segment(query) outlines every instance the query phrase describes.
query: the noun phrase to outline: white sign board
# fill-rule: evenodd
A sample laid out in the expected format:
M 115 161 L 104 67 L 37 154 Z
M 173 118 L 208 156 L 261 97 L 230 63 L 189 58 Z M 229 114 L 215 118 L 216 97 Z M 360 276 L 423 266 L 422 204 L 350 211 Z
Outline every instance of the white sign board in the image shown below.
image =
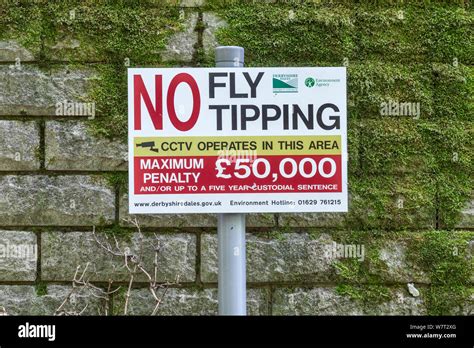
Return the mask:
M 347 189 L 347 144 L 346 69 L 337 67 L 319 68 L 132 68 L 128 69 L 129 157 L 129 213 L 239 213 L 262 212 L 343 212 L 348 210 Z

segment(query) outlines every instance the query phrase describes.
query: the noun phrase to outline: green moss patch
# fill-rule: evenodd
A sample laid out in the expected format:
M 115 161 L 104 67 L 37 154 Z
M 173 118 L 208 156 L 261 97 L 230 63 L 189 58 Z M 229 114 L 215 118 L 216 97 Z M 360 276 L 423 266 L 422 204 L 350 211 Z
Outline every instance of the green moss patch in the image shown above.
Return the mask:
M 47 284 L 45 283 L 39 283 L 35 285 L 35 290 L 37 297 L 47 295 Z
M 348 70 L 348 104 L 349 108 L 348 117 L 362 119 L 371 118 L 382 119 L 381 109 L 384 103 L 394 102 L 407 103 L 420 103 L 420 118 L 427 118 L 431 117 L 433 110 L 432 100 L 433 94 L 433 85 L 431 71 L 430 67 L 423 64 L 417 64 L 407 65 L 387 63 L 382 61 L 369 61 L 362 63 L 354 63 L 349 65 Z
M 395 62 L 405 62 L 409 63 L 426 61 L 428 57 L 430 48 L 426 43 L 426 35 L 428 27 L 428 20 L 430 17 L 430 12 L 419 6 L 414 6 L 410 4 L 388 6 L 385 8 L 379 8 L 374 10 L 374 6 L 364 6 L 365 1 L 361 6 L 356 6 L 353 15 L 353 19 L 356 26 L 354 36 L 356 37 L 357 47 L 356 54 L 353 58 L 357 60 L 379 60 Z
M 300 4 L 281 4 L 269 6 L 263 2 L 244 3 L 244 2 L 217 9 L 217 13 L 229 23 L 228 27 L 219 30 L 217 38 L 221 45 L 239 45 L 246 48 L 246 66 L 270 66 L 317 65 L 323 62 L 337 62 L 341 64 L 344 58 L 350 56 L 354 46 L 350 33 L 354 30 L 354 26 L 350 18 L 351 10 L 346 7 L 335 5 L 328 5 L 324 6 Z
M 431 286 L 422 293 L 430 315 L 445 315 L 452 314 L 454 310 L 462 310 L 463 307 L 472 303 L 471 294 L 471 279 L 474 273 L 472 253 L 469 246 L 470 241 L 474 240 L 474 231 L 467 232 L 433 231 L 424 234 L 422 238 L 414 241 L 410 246 L 407 258 L 419 265 L 430 275 Z
M 463 8 L 458 6 L 433 6 L 433 10 L 430 10 L 430 15 L 428 21 L 428 33 L 427 42 L 430 46 L 430 60 L 438 62 L 452 63 L 455 58 L 461 63 L 472 65 L 474 62 L 474 58 L 472 52 L 474 52 L 474 43 L 472 39 L 474 32 L 473 21 L 474 19 L 472 11 L 469 7 Z
M 452 64 L 433 64 L 434 94 L 434 111 L 437 119 L 447 119 L 453 121 L 472 121 L 474 118 L 474 67 L 463 65 L 459 63 L 457 66 Z
M 90 100 L 96 103 L 96 119 L 90 123 L 93 133 L 113 138 L 126 139 L 127 119 L 127 68 L 146 65 L 157 66 L 163 65 L 161 58 L 161 53 L 171 35 L 183 29 L 183 17 L 178 6 L 160 6 L 153 2 L 125 1 L 102 2 L 95 4 L 75 1 L 45 2 L 31 4 L 10 2 L 0 14 L 0 23 L 3 28 L 0 39 L 5 40 L 14 39 L 34 53 L 39 65 L 49 67 L 57 61 L 66 61 L 70 65 L 75 62 L 87 63 L 98 62 L 105 65 L 95 65 L 97 76 L 92 85 Z
M 117 138 L 125 140 L 127 136 L 127 114 L 128 116 L 127 102 L 128 98 L 127 93 L 127 71 L 123 64 L 111 64 L 96 67 L 99 79 L 95 83 L 91 91 L 91 98 L 97 103 L 96 108 L 97 116 L 93 121 L 90 126 L 91 131 L 97 135 L 109 138 Z
M 362 261 L 355 259 L 342 259 L 335 262 L 333 266 L 337 275 L 339 284 L 335 287 L 338 294 L 346 296 L 367 306 L 385 302 L 391 299 L 391 293 L 389 288 L 383 284 L 384 282 L 383 275 L 386 271 L 387 266 L 380 258 L 380 248 L 383 244 L 383 241 L 387 239 L 394 240 L 395 234 L 385 234 L 378 231 L 365 232 L 363 231 L 354 231 L 350 232 L 344 232 L 334 233 L 333 237 L 338 244 L 351 244 L 364 245 L 365 251 L 364 260 Z
M 360 177 L 352 177 L 349 184 L 351 197 L 349 209 L 346 219 L 346 224 L 348 228 L 356 230 L 377 229 L 393 230 L 418 229 L 434 227 L 435 211 L 435 198 L 436 186 L 431 175 L 403 175 L 399 176 L 379 175 L 367 175 Z
M 365 172 L 370 173 L 387 173 L 426 172 L 431 170 L 435 161 L 435 156 L 430 147 L 430 142 L 425 139 L 419 129 L 419 122 L 411 118 L 393 117 L 388 116 L 380 120 L 365 120 L 361 122 L 362 126 L 362 135 L 360 140 L 364 146 L 364 151 L 362 159 L 362 167 Z
M 14 40 L 31 51 L 37 60 L 42 58 L 42 42 L 46 33 L 46 29 L 44 25 L 44 11 L 38 6 L 34 6 L 24 3 L 20 3 L 10 2 L 6 7 L 3 3 L 0 13 L 0 40 Z
M 112 172 L 114 173 L 109 173 L 105 174 L 105 177 L 110 186 L 114 187 L 116 189 L 120 190 L 120 192 L 127 192 L 128 188 L 128 173 L 126 172 Z
M 118 224 L 114 224 L 111 226 L 99 227 L 95 230 L 99 233 L 103 233 L 108 237 L 115 237 L 119 239 L 122 239 L 126 241 L 130 241 L 135 231 L 135 229 L 121 226 Z

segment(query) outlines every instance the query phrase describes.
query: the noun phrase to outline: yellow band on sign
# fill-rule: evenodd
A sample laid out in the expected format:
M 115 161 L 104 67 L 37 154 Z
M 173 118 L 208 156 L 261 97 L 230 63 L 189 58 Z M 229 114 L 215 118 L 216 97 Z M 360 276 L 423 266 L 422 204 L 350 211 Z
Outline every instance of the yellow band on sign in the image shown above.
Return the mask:
M 340 155 L 342 147 L 341 142 L 341 136 L 337 135 L 333 136 L 250 136 L 196 137 L 134 137 L 134 156 L 207 156 L 238 155 L 244 155 L 244 154 L 261 156 L 270 155 L 305 155 L 310 154 L 319 155 Z

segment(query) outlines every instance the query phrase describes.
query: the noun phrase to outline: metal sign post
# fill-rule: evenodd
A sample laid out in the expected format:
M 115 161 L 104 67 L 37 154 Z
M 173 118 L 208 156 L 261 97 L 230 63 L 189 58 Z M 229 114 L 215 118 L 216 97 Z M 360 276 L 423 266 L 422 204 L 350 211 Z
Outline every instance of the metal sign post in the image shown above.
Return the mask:
M 245 226 L 245 214 L 236 214 L 228 213 L 226 214 L 218 214 L 218 287 L 219 315 L 246 315 L 246 263 Z M 215 49 L 215 59 L 216 67 L 243 67 L 244 63 L 244 48 L 235 46 L 222 46 Z

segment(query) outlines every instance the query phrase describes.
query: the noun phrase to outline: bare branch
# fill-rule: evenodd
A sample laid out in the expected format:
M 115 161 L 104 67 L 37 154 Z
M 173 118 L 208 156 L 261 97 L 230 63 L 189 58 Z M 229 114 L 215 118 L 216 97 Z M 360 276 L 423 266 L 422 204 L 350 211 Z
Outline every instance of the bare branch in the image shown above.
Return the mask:
M 152 238 L 145 237 L 141 230 L 138 220 L 129 218 L 124 220 L 135 227 L 137 233 L 133 247 L 134 252 L 131 251 L 131 247 L 125 246 L 118 239 L 114 234 L 111 238 L 105 234 L 99 238 L 96 232 L 95 226 L 93 226 L 92 235 L 95 242 L 108 254 L 123 260 L 123 266 L 129 274 L 129 279 L 126 294 L 125 292 L 124 314 L 127 315 L 129 311 L 131 294 L 134 282 L 140 274 L 144 275 L 148 282 L 148 288 L 155 302 L 154 308 L 151 314 L 155 316 L 158 311 L 159 307 L 168 291 L 168 287 L 179 285 L 179 275 L 174 282 L 167 282 L 163 284 L 158 284 L 159 262 L 159 254 L 161 250 L 161 241 L 155 232 Z M 81 311 L 65 311 L 66 304 L 70 302 L 73 294 L 82 289 L 87 289 L 94 298 L 105 300 L 105 315 L 108 315 L 108 306 L 110 302 L 110 296 L 118 292 L 122 287 L 112 288 L 112 280 L 110 279 L 106 290 L 92 283 L 93 276 L 96 274 L 95 269 L 91 270 L 92 265 L 88 262 L 82 270 L 80 265 L 77 266 L 72 283 L 72 288 L 56 311 L 55 315 L 80 315 L 86 312 L 87 304 Z M 149 268 L 142 258 L 145 245 L 154 251 L 154 258 Z M 111 266 L 115 269 L 115 265 Z

